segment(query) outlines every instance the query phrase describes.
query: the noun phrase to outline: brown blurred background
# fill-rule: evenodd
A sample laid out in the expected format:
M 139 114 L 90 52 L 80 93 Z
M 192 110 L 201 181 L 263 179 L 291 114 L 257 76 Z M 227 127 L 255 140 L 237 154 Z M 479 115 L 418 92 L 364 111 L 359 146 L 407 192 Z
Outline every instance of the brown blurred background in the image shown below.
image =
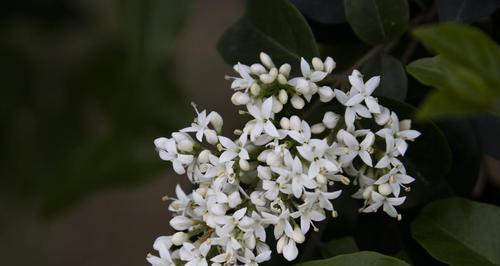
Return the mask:
M 170 134 L 170 130 L 189 123 L 193 113 L 189 105 L 192 100 L 201 108 L 213 109 L 221 113 L 230 127 L 236 116 L 229 104 L 230 91 L 228 82 L 223 77 L 231 71 L 215 50 L 215 43 L 226 27 L 239 18 L 243 12 L 243 1 L 188 1 L 186 16 L 178 33 L 167 51 L 162 50 L 160 64 L 130 64 L 132 71 L 158 72 L 174 81 L 177 92 L 164 95 L 165 101 L 144 101 L 145 109 L 156 103 L 158 111 L 154 120 L 147 111 L 132 118 L 126 111 L 137 112 L 144 109 L 134 103 L 147 93 L 144 88 L 157 93 L 147 85 L 126 95 L 133 95 L 132 100 L 120 96 L 121 84 L 89 77 L 87 72 L 76 67 L 67 75 L 66 69 L 81 65 L 91 57 L 86 51 L 104 40 L 120 45 L 97 53 L 95 66 L 90 63 L 91 73 L 115 75 L 118 80 L 126 80 L 127 72 L 113 73 L 109 66 L 99 60 L 111 54 L 121 62 L 123 57 L 136 59 L 134 51 L 121 53 L 121 46 L 126 46 L 127 37 L 113 39 L 113 32 L 121 32 L 123 21 L 108 15 L 117 13 L 124 1 L 103 1 L 20 1 L 7 4 L 0 13 L 0 31 L 2 35 L 1 102 L 2 134 L 4 150 L 1 175 L 2 185 L 0 192 L 0 249 L 1 265 L 66 265 L 79 266 L 112 265 L 146 265 L 145 256 L 149 252 L 156 237 L 170 232 L 167 204 L 161 201 L 162 196 L 173 193 L 176 184 L 181 183 L 187 188 L 186 178 L 174 175 L 167 163 L 159 165 L 152 143 L 154 136 Z M 109 182 L 101 183 L 81 180 L 98 180 L 107 175 L 121 175 L 131 167 L 141 173 L 142 165 L 120 165 L 128 154 L 120 151 L 129 139 L 138 140 L 144 154 L 153 161 L 155 171 L 146 171 L 153 177 L 145 177 L 139 174 L 122 179 L 113 177 Z M 116 152 L 97 157 L 90 154 L 91 160 L 84 166 L 75 150 L 86 149 L 87 140 L 94 139 L 106 144 L 108 135 L 113 139 L 126 135 L 124 143 L 110 144 Z M 57 124 L 76 119 L 72 116 L 60 118 L 61 114 L 74 111 L 78 117 L 82 112 L 91 125 L 69 122 L 64 128 L 74 128 L 76 136 L 66 144 L 63 139 L 65 131 L 43 128 L 46 109 Z M 68 161 L 60 158 L 78 158 L 75 169 L 58 171 L 67 166 Z M 176 15 L 179 1 L 164 1 L 172 5 L 165 16 Z M 111 167 L 99 175 L 93 176 L 104 165 L 112 165 L 124 171 L 118 171 Z M 69 78 L 61 81 L 63 75 L 78 76 L 83 82 Z M 93 93 L 94 88 L 110 91 L 111 97 L 98 91 Z M 136 128 L 146 128 L 139 135 L 132 134 Z M 58 155 L 49 160 L 48 150 Z M 145 1 L 152 7 L 159 1 Z M 160 82 L 159 91 L 169 85 Z M 120 119 L 122 110 L 124 123 L 114 123 Z M 72 149 L 56 148 L 58 144 Z M 145 74 L 146 85 L 151 78 Z M 121 124 L 131 124 L 131 130 Z M 96 154 L 102 154 L 99 145 Z M 54 136 L 55 141 L 43 134 Z M 44 140 L 49 148 L 44 148 Z

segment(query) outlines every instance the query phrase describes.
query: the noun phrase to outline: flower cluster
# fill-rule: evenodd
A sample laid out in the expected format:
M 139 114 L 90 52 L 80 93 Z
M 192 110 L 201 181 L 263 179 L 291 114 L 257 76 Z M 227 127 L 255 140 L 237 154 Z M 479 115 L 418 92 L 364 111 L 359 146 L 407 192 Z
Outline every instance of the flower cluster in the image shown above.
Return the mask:
M 276 251 L 292 262 L 298 255 L 297 244 L 304 243 L 306 234 L 312 229 L 317 230 L 316 223 L 326 219 L 327 215 L 338 216 L 332 201 L 340 196 L 342 186 L 354 185 L 360 188 L 352 197 L 363 199 L 362 212 L 375 212 L 381 207 L 388 215 L 400 219 L 400 215 L 394 207 L 403 203 L 406 197 L 401 195 L 401 188 L 407 191 L 413 178 L 408 176 L 400 159 L 405 154 L 408 144 L 421 134 L 411 128 L 411 120 L 399 120 L 397 114 L 381 105 L 372 94 L 379 84 L 380 76 L 373 77 L 365 82 L 360 72 L 355 69 L 349 77 L 350 88 L 344 91 L 326 86 L 326 78 L 335 68 L 335 61 L 329 57 L 324 61 L 314 57 L 311 63 L 301 59 L 301 76 L 292 78 L 290 64 L 276 66 L 267 54 L 260 53 L 261 63 L 251 65 L 238 64 L 233 67 L 240 76 L 227 78 L 232 80 L 231 88 L 236 90 L 231 99 L 234 104 L 246 108 L 239 112 L 248 119 L 243 128 L 234 131 L 235 139 L 221 136 L 223 121 L 218 112 L 196 111 L 197 115 L 192 125 L 172 134 L 170 138 L 158 138 L 154 142 L 162 160 L 171 162 L 176 173 L 187 174 L 195 189 L 187 194 L 178 186 L 169 208 L 174 214 L 169 224 L 178 232 L 170 236 L 159 237 L 153 244 L 160 256 L 148 255 L 147 260 L 153 265 L 256 265 L 270 259 L 272 252 L 266 241 L 270 236 L 277 240 Z M 311 124 L 299 115 L 308 102 L 318 100 L 338 108 L 317 115 L 318 123 Z

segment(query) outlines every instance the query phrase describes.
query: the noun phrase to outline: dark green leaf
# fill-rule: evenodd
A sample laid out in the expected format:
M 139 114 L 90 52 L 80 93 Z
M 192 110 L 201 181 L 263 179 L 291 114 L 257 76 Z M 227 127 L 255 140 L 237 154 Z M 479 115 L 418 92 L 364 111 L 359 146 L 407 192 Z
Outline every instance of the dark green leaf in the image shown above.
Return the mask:
M 443 69 L 441 69 L 443 63 L 438 62 L 443 59 L 438 56 L 430 58 L 422 58 L 414 61 L 406 66 L 406 70 L 421 83 L 425 85 L 431 86 L 438 87 L 438 88 L 443 86 L 445 74 Z
M 408 26 L 409 20 L 409 11 L 408 2 L 404 0 L 344 0 L 345 6 L 346 17 L 353 30 L 361 40 L 371 44 L 376 44 L 397 38 L 404 33 Z
M 300 57 L 311 58 L 318 55 L 318 50 L 312 33 L 307 23 L 300 13 L 289 1 L 283 0 L 268 1 L 262 0 L 252 0 L 249 3 L 245 17 L 227 29 L 220 39 L 217 46 L 219 52 L 227 63 L 234 64 L 241 62 L 247 64 L 258 62 L 260 52 L 266 52 L 272 57 L 276 64 L 288 63 L 292 64 L 294 70 L 299 70 Z
M 453 266 L 480 265 L 500 265 L 500 226 L 500 208 L 492 205 L 475 202 L 460 198 L 452 198 L 435 202 L 430 204 L 424 208 L 412 225 L 412 236 L 433 256 L 443 262 Z
M 406 73 L 400 61 L 392 56 L 385 54 L 375 57 L 364 65 L 362 69 L 363 74 L 368 78 L 377 75 L 381 75 L 381 82 L 378 88 L 374 91 L 374 95 L 390 98 L 397 100 L 404 101 L 407 93 L 407 80 Z
M 311 261 L 300 264 L 296 266 L 328 266 L 332 265 L 337 266 L 354 266 L 352 265 L 361 266 L 408 266 L 409 264 L 393 257 L 388 256 L 374 252 L 368 251 L 363 251 L 345 255 L 341 255 L 328 259 Z
M 455 21 L 459 22 L 470 23 L 474 21 L 479 18 L 486 17 L 493 13 L 496 9 L 500 7 L 500 0 L 484 0 L 480 1 L 474 0 L 438 0 L 438 9 L 439 17 L 440 21 Z
M 310 19 L 321 23 L 325 23 L 329 24 L 334 23 L 342 23 L 346 21 L 344 10 L 344 0 L 313 0 L 315 1 L 307 0 L 290 0 L 304 15 Z
M 320 246 L 320 251 L 323 258 L 328 258 L 333 257 L 339 255 L 357 252 L 359 250 L 357 246 L 354 238 L 350 236 L 346 236 L 348 237 L 344 237 L 332 240 L 325 243 Z

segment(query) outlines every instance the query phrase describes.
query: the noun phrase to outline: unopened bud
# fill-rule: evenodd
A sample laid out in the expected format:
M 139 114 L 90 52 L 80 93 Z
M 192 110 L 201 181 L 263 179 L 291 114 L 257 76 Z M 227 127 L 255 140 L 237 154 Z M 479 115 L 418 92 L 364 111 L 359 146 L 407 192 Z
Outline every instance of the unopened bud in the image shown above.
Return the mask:
M 269 74 L 262 74 L 258 76 L 260 77 L 259 78 L 263 83 L 268 84 L 272 83 L 275 79 L 276 78 Z
M 278 74 L 278 70 L 274 67 L 269 71 L 269 73 L 272 77 L 277 78 Z
M 298 95 L 294 95 L 291 99 L 291 103 L 294 108 L 299 110 L 303 108 L 305 104 L 304 100 L 299 96 Z
M 288 81 L 286 77 L 282 74 L 280 74 L 282 73 L 278 74 L 277 79 L 280 84 L 285 85 L 289 82 Z
M 370 198 L 371 196 L 371 194 L 373 190 L 373 186 L 367 186 L 363 191 L 362 195 L 365 200 Z
M 329 111 L 325 113 L 322 121 L 325 126 L 330 129 L 334 129 L 337 124 L 340 118 L 340 116 L 339 115 L 334 113 L 334 112 Z
M 275 97 L 273 97 L 272 110 L 273 113 L 279 113 L 283 108 L 283 104 Z
M 212 153 L 208 150 L 204 150 L 200 152 L 198 156 L 198 161 L 203 164 L 209 162 L 209 155 Z
M 332 216 L 333 218 L 337 218 L 338 216 L 338 212 L 335 210 L 332 211 Z
M 189 239 L 187 234 L 183 232 L 178 232 L 174 234 L 173 233 L 171 240 L 174 245 L 179 246 L 181 245 Z
M 283 252 L 283 249 L 287 243 L 287 237 L 284 235 L 278 240 L 276 248 L 277 249 L 277 253 L 280 254 Z
M 231 98 L 232 103 L 237 106 L 240 105 L 245 105 L 250 101 L 250 97 L 245 93 L 239 92 L 237 92 L 233 94 Z
M 193 142 L 189 140 L 185 139 L 183 140 L 182 140 L 177 144 L 177 148 L 181 151 L 188 152 L 192 152 L 193 150 Z
M 260 55 L 260 59 L 264 66 L 265 66 L 269 69 L 273 68 L 274 66 L 274 64 L 270 56 L 263 52 L 261 52 Z
M 284 64 L 282 65 L 281 65 L 279 69 L 279 73 L 285 75 L 283 76 L 288 77 L 290 73 L 291 69 L 291 65 L 289 64 Z
M 279 101 L 283 104 L 286 104 L 288 101 L 288 93 L 283 89 L 279 91 L 278 97 Z
M 211 118 L 210 121 L 212 125 L 215 129 L 217 132 L 221 132 L 223 124 L 223 120 L 219 113 L 218 113 L 214 111 L 210 113 Z
M 324 125 L 325 124 L 319 123 L 315 124 L 311 127 L 311 132 L 314 134 L 318 134 L 322 133 L 326 129 Z
M 256 75 L 260 75 L 261 74 L 266 73 L 266 70 L 263 65 L 259 64 L 252 64 L 250 67 L 250 71 L 251 69 L 252 74 Z
M 207 142 L 213 145 L 214 145 L 218 142 L 218 138 L 216 132 L 213 130 L 205 130 L 205 135 Z
M 257 83 L 255 83 L 250 87 L 250 91 L 253 96 L 258 96 L 260 94 L 261 88 Z
M 319 88 L 318 93 L 320 97 L 320 101 L 323 102 L 329 102 L 333 99 L 335 95 L 333 90 L 329 87 L 327 86 L 323 86 Z
M 280 124 L 280 125 L 282 129 L 286 129 L 286 130 L 290 129 L 290 120 L 288 118 L 284 117 L 282 119 L 281 117 Z

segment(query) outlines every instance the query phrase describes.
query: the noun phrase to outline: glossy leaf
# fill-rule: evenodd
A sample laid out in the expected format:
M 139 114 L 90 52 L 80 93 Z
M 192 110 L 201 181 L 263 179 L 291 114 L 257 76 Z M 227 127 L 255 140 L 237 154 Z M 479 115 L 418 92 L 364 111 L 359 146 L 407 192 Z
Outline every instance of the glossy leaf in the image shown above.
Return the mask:
M 329 24 L 334 23 L 342 23 L 346 21 L 344 10 L 344 0 L 291 0 L 292 3 L 308 18 L 317 22 Z
M 420 109 L 418 118 L 439 118 L 452 115 L 486 112 L 500 115 L 500 80 L 497 75 L 500 71 L 500 47 L 479 30 L 469 27 L 450 23 L 436 26 L 427 26 L 417 29 L 414 33 L 424 44 L 439 54 L 439 56 L 431 59 L 420 59 L 408 65 L 407 69 L 410 74 L 424 84 L 438 88 L 439 89 L 430 94 Z
M 409 264 L 396 258 L 384 255 L 379 253 L 368 251 L 363 251 L 345 255 L 341 255 L 328 259 L 311 261 L 300 264 L 296 266 L 328 266 L 332 265 L 339 266 L 350 266 L 354 265 L 359 266 L 408 266 Z
M 227 63 L 231 64 L 235 64 L 239 62 L 247 64 L 259 62 L 259 52 L 265 52 L 271 55 L 276 64 L 288 63 L 292 64 L 293 70 L 299 70 L 298 66 L 300 61 L 300 57 L 311 58 L 318 55 L 318 51 L 314 37 L 307 23 L 300 13 L 289 1 L 283 0 L 268 1 L 262 0 L 249 1 L 245 17 L 227 29 L 220 39 L 217 46 L 219 52 Z
M 440 21 L 454 21 L 468 23 L 472 22 L 480 18 L 487 17 L 500 7 L 500 0 L 484 0 L 480 1 L 474 0 L 438 0 L 438 9 L 439 17 Z
M 424 208 L 412 225 L 411 231 L 414 238 L 433 256 L 443 262 L 453 266 L 480 265 L 500 265 L 500 226 L 500 208 L 492 205 L 476 202 L 460 198 L 452 198 L 431 203 Z
M 335 256 L 344 254 L 353 253 L 359 251 L 354 238 L 350 236 L 346 236 L 348 237 L 344 237 L 331 240 L 325 243 L 320 246 L 320 251 L 323 258 L 329 258 Z
M 362 72 L 367 79 L 372 76 L 380 75 L 381 79 L 379 87 L 375 90 L 374 95 L 390 98 L 402 101 L 406 98 L 407 90 L 407 77 L 403 66 L 399 60 L 392 56 L 384 54 L 374 58 L 362 67 Z
M 346 17 L 353 30 L 361 40 L 374 45 L 383 42 L 398 38 L 398 37 L 404 33 L 408 26 L 409 22 L 409 8 L 407 0 L 372 0 L 368 1 L 364 0 L 344 0 Z

